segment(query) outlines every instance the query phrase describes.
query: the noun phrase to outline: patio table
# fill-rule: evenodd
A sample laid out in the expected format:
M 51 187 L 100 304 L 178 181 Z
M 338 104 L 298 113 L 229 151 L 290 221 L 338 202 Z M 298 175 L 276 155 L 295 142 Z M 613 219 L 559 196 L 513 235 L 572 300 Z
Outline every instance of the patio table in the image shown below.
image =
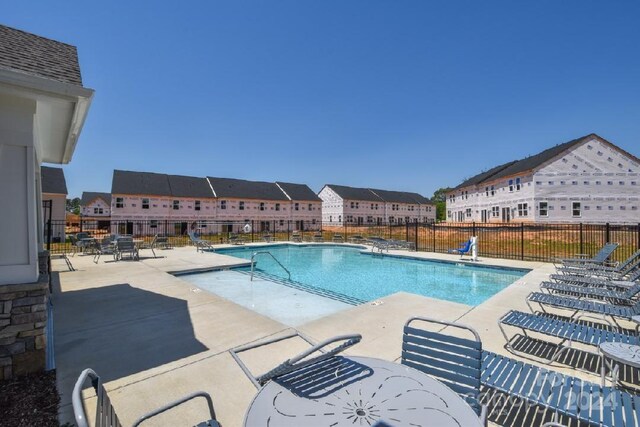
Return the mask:
M 246 414 L 244 423 L 245 427 L 264 426 L 369 426 L 381 421 L 392 426 L 424 425 L 443 426 L 482 426 L 479 418 L 470 406 L 456 393 L 438 380 L 407 366 L 374 358 L 338 356 L 270 380 L 255 396 Z
M 604 342 L 599 345 L 599 347 L 601 358 L 601 383 L 603 387 L 605 386 L 606 372 L 607 367 L 611 373 L 613 386 L 615 386 L 618 380 L 619 368 L 616 364 L 616 362 L 620 363 L 624 365 L 636 368 L 640 368 L 640 346 L 632 344 L 628 344 L 619 342 Z

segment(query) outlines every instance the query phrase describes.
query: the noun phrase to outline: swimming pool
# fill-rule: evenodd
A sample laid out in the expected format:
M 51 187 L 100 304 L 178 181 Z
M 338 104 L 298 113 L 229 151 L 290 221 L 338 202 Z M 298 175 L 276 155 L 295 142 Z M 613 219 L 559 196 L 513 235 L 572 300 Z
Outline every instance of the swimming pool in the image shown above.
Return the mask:
M 499 268 L 372 254 L 357 247 L 338 245 L 268 245 L 260 246 L 219 249 L 215 252 L 250 260 L 253 253 L 257 251 L 268 251 L 290 271 L 292 281 L 331 295 L 344 295 L 354 300 L 370 301 L 399 292 L 408 292 L 434 298 L 476 306 L 525 275 L 529 270 Z M 285 283 L 288 275 L 269 255 L 257 255 L 256 260 L 256 270 L 279 278 Z

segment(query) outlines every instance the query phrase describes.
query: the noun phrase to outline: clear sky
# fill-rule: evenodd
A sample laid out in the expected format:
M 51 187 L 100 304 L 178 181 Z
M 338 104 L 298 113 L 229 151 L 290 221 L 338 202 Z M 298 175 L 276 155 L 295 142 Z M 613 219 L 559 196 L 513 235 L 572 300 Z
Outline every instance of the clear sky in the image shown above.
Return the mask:
M 551 146 L 594 132 L 636 155 L 640 155 L 640 1 L 543 0 L 530 1 L 314 0 L 161 2 L 157 1 L 63 1 L 4 1 L 1 23 L 78 46 L 84 85 L 97 91 L 71 165 L 64 166 L 70 196 L 78 196 L 84 191 L 110 191 L 113 169 L 305 183 L 317 191 L 326 183 L 415 191 L 430 197 L 438 187 L 457 185 L 461 180 L 500 163 L 533 154 Z

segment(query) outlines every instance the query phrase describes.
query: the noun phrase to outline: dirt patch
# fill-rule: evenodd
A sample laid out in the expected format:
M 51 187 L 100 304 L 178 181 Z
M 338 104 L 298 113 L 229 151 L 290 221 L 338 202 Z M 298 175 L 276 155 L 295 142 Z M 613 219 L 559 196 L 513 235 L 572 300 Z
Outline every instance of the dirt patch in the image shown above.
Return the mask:
M 55 371 L 48 371 L 8 380 L 0 381 L 0 426 L 4 427 L 51 426 L 59 426 L 57 417 L 60 398 L 57 391 Z

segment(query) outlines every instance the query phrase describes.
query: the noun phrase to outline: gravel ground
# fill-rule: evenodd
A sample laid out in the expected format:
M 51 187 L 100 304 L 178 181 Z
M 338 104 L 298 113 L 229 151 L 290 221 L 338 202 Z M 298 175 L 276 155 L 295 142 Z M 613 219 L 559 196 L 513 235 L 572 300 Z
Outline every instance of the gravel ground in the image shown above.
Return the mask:
M 0 426 L 14 427 L 39 426 L 48 427 L 59 426 L 57 416 L 60 399 L 56 387 L 55 371 L 49 371 L 9 380 L 0 381 Z

